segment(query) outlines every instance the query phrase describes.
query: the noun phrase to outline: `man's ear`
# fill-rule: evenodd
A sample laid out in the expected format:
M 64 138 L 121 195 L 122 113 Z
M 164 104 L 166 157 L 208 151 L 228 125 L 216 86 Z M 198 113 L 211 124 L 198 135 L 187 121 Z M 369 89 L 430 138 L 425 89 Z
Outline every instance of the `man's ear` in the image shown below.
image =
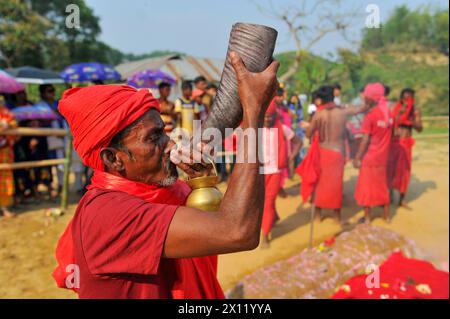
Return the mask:
M 102 161 L 106 167 L 110 170 L 117 171 L 119 172 L 124 170 L 125 168 L 124 164 L 122 160 L 118 154 L 119 151 L 115 148 L 107 147 L 108 148 L 103 148 L 100 152 L 100 156 Z

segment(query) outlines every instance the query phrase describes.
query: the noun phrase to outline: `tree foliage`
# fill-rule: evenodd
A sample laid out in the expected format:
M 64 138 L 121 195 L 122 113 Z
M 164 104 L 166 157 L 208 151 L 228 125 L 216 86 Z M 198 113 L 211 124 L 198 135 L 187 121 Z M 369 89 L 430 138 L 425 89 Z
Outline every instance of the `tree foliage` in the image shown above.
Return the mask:
M 395 9 L 393 13 L 381 28 L 366 28 L 363 32 L 362 48 L 367 50 L 376 49 L 383 47 L 392 47 L 403 48 L 407 50 L 415 50 L 422 48 L 439 50 L 441 53 L 448 54 L 449 44 L 448 32 L 449 26 L 449 14 L 448 10 L 440 9 L 434 9 L 427 7 L 416 10 L 411 10 L 406 6 L 400 6 Z
M 154 51 L 149 53 L 136 55 L 122 52 L 98 40 L 101 30 L 99 17 L 87 6 L 84 0 L 55 0 L 51 1 L 33 0 L 0 0 L 0 67 L 15 67 L 25 65 L 29 65 L 59 71 L 70 64 L 82 62 L 97 62 L 115 65 L 122 62 L 171 54 L 183 54 L 178 52 L 168 51 Z M 66 8 L 68 4 L 74 4 L 78 6 L 80 11 L 81 28 L 66 28 Z

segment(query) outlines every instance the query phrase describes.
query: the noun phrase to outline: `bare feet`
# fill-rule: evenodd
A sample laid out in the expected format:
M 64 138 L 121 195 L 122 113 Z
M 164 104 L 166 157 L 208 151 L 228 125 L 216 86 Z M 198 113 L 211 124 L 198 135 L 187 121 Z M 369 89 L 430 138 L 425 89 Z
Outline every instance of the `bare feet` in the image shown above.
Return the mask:
M 323 221 L 323 216 L 322 218 L 321 210 L 317 208 L 316 207 L 316 211 L 314 216 L 316 221 L 321 222 Z
M 370 225 L 371 221 L 371 211 L 370 207 L 364 207 L 364 215 L 365 223 L 366 225 Z
M 342 226 L 343 224 L 343 222 L 341 218 L 340 217 L 336 217 L 334 218 L 335 224 Z
M 270 242 L 268 236 L 262 235 L 261 238 L 260 244 L 260 248 L 264 250 L 265 249 L 271 248 L 270 247 Z
M 407 201 L 403 201 L 399 203 L 399 207 L 403 208 L 407 210 L 412 210 L 412 208 L 405 202 Z
M 337 224 L 342 225 L 341 211 L 338 209 L 334 211 L 335 213 L 335 220 Z
M 0 212 L 2 212 L 5 219 L 13 218 L 17 216 L 18 215 L 14 213 L 5 208 L 2 208 L 1 207 Z
M 281 188 L 278 195 L 282 198 L 284 198 L 288 197 L 288 195 L 284 189 L 285 188 Z

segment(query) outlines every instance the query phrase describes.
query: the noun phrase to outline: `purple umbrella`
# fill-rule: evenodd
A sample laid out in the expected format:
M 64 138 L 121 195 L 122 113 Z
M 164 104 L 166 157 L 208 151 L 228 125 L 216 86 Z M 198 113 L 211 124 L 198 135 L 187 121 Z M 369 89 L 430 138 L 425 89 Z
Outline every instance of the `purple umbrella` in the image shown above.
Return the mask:
M 48 105 L 39 103 L 31 106 L 22 106 L 14 108 L 11 110 L 15 117 L 17 121 L 32 120 L 57 120 L 58 116 Z
M 0 71 L 0 93 L 15 93 L 24 90 L 24 85 L 18 82 L 11 76 L 5 72 L 1 70 Z
M 161 82 L 167 82 L 172 85 L 177 81 L 166 73 L 159 70 L 148 69 L 144 71 L 138 72 L 134 74 L 128 78 L 128 85 L 138 88 L 157 88 Z
M 61 77 L 67 82 L 76 82 L 103 81 L 111 81 L 109 80 L 117 81 L 121 80 L 121 76 L 112 66 L 99 63 L 77 63 L 69 66 L 60 73 Z

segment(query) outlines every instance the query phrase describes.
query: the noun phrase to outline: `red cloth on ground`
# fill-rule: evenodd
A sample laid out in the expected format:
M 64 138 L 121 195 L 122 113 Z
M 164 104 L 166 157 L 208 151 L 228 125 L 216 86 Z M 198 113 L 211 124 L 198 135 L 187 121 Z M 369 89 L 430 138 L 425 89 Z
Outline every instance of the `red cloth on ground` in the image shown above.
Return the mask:
M 405 137 L 401 138 L 395 137 L 392 140 L 390 150 L 388 170 L 388 178 L 389 188 L 398 190 L 400 193 L 405 194 L 408 188 L 410 180 L 412 168 L 412 149 L 415 143 L 414 138 L 410 137 Z
M 130 181 L 104 172 L 96 171 L 88 191 L 81 201 L 73 218 L 58 243 L 56 254 L 59 264 L 53 275 L 59 287 L 65 288 L 67 275 L 66 266 L 73 263 L 80 267 L 81 283 L 78 292 L 80 298 L 225 298 L 216 277 L 217 257 L 166 259 L 161 257 L 164 243 L 169 225 L 178 206 L 183 204 L 191 189 L 183 182 L 179 181 L 174 185 L 163 188 Z
M 363 134 L 370 134 L 370 143 L 366 153 L 363 158 L 355 190 L 355 197 L 358 205 L 366 207 L 381 206 L 389 203 L 389 194 L 387 180 L 387 168 L 391 136 L 391 128 L 389 123 L 386 123 L 384 114 L 378 107 L 374 107 L 365 117 L 363 123 L 362 128 Z
M 449 273 L 438 270 L 430 263 L 422 260 L 406 258 L 399 251 L 392 254 L 379 268 L 379 286 L 371 288 L 366 286 L 366 280 L 369 275 L 359 275 L 352 278 L 331 297 L 334 299 L 449 299 Z M 371 279 L 376 277 L 373 273 L 367 282 L 374 283 Z
M 124 85 L 94 85 L 96 86 L 72 88 L 64 92 L 63 96 L 59 102 L 58 108 L 61 114 L 66 118 L 73 136 L 73 145 L 85 165 L 97 170 L 104 170 L 103 164 L 99 155 L 102 148 L 108 146 L 114 136 L 136 120 L 148 110 L 152 108 L 159 110 L 159 104 L 147 88 L 138 90 L 132 87 Z
M 274 224 L 277 219 L 276 206 L 276 199 L 281 188 L 280 184 L 281 176 L 281 172 L 273 174 L 265 174 L 265 189 L 264 208 L 262 220 L 262 228 L 263 234 L 267 236 L 270 232 Z
M 345 160 L 344 156 L 340 152 L 328 149 L 320 148 L 320 176 L 316 187 L 315 200 L 315 205 L 318 207 L 328 209 L 339 209 L 342 207 L 343 189 L 343 180 Z

